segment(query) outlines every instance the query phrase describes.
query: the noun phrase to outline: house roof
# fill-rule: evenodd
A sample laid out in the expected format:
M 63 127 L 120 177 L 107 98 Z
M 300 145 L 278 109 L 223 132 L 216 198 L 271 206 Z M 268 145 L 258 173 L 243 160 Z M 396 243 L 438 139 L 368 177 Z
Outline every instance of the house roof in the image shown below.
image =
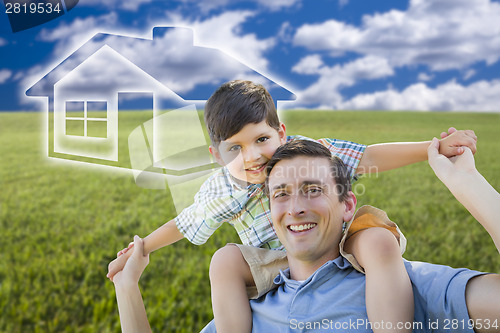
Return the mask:
M 148 39 L 101 33 L 96 34 L 26 91 L 27 96 L 53 96 L 55 84 L 105 45 L 112 48 L 148 74 L 186 100 L 207 100 L 216 89 L 223 83 L 235 79 L 248 79 L 263 84 L 273 97 L 275 101 L 282 100 L 295 100 L 295 95 L 285 88 L 249 67 L 217 49 L 205 47 L 195 46 L 193 42 L 193 32 L 190 28 L 168 27 L 154 27 L 152 39 Z

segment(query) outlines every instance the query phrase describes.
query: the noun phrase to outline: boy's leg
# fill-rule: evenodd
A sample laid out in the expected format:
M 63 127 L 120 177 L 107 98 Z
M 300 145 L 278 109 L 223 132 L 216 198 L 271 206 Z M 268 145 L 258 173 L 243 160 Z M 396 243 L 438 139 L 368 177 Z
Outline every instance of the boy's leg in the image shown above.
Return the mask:
M 255 285 L 249 265 L 246 262 L 238 247 L 234 245 L 227 245 L 215 252 L 210 265 L 210 275 L 212 299 L 212 304 L 216 328 L 218 333 L 231 332 L 251 332 L 252 328 L 252 314 L 246 288 Z
M 411 283 L 403 262 L 398 241 L 392 232 L 387 229 L 379 227 L 373 227 L 356 232 L 346 240 L 345 251 L 353 254 L 366 273 L 366 303 L 367 313 L 374 332 L 411 332 L 411 324 L 414 318 L 414 301 Z

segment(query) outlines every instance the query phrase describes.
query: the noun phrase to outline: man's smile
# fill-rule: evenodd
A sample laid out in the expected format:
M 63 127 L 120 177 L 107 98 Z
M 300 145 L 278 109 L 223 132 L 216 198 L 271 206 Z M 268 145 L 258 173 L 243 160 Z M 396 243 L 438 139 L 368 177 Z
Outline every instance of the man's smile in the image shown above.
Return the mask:
M 303 223 L 299 224 L 289 225 L 288 228 L 290 230 L 293 232 L 298 233 L 302 232 L 307 231 L 315 227 L 316 227 L 317 224 L 315 223 Z

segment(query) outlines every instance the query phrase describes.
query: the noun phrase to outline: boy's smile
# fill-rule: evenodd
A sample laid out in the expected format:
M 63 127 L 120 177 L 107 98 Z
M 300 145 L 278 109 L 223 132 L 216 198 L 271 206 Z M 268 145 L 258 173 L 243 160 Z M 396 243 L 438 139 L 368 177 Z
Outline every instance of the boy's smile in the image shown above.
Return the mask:
M 249 183 L 259 184 L 265 182 L 265 168 L 268 162 L 278 147 L 286 143 L 285 125 L 281 124 L 278 130 L 269 126 L 266 121 L 256 123 L 251 123 L 244 126 L 241 131 L 226 140 L 221 141 L 217 149 L 210 147 L 210 151 L 214 156 L 219 164 L 226 166 L 233 177 Z

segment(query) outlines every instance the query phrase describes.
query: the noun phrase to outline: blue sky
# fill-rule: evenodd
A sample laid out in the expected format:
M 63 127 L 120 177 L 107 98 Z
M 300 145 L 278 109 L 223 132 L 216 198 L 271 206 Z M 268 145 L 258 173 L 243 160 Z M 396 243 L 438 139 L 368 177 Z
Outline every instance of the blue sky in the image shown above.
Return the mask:
M 0 111 L 40 110 L 39 98 L 25 97 L 25 91 L 99 32 L 131 37 L 151 39 L 153 27 L 164 26 L 187 27 L 193 29 L 195 45 L 218 49 L 293 92 L 298 99 L 279 106 L 286 108 L 320 108 L 327 109 L 500 111 L 500 2 L 491 0 L 421 0 L 403 1 L 319 0 L 257 0 L 253 1 L 217 0 L 212 1 L 186 0 L 81 0 L 76 7 L 57 19 L 24 31 L 12 33 L 3 5 L 0 15 Z M 201 81 L 186 70 L 183 82 L 178 82 L 180 89 L 189 94 Z M 215 64 L 204 80 L 214 82 L 221 81 L 224 64 Z M 137 45 L 124 43 L 118 52 L 127 53 L 136 51 Z M 162 48 L 155 48 L 156 54 L 163 54 Z

